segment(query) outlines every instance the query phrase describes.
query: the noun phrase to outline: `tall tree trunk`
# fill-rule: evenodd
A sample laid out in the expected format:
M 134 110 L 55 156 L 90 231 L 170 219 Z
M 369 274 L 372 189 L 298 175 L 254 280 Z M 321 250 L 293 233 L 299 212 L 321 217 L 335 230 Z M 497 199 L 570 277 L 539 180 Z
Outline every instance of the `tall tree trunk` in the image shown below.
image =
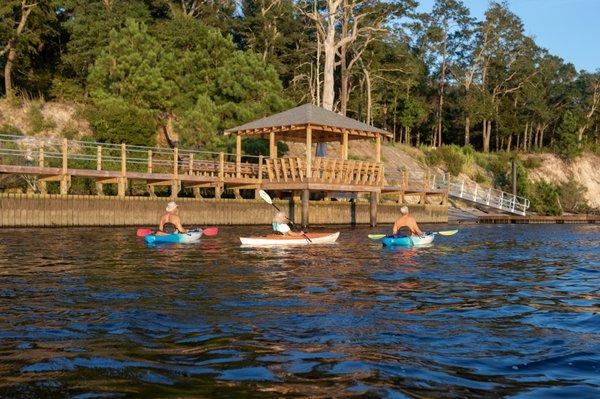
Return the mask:
M 4 49 L 0 50 L 0 57 L 7 54 L 4 70 L 5 92 L 7 98 L 14 98 L 14 91 L 12 83 L 12 69 L 17 56 L 17 51 L 16 49 L 17 43 L 25 28 L 27 20 L 34 6 L 37 6 L 37 3 L 29 4 L 24 0 L 21 0 L 21 17 L 14 36 L 8 42 Z
M 528 138 L 529 122 L 526 122 L 523 139 L 523 151 L 526 152 L 528 151 Z
M 464 145 L 466 146 L 470 144 L 470 117 L 466 115 L 465 120 L 464 140 Z
M 419 130 L 417 130 L 416 143 L 416 147 L 419 147 L 421 143 L 420 141 L 421 135 L 421 131 Z
M 405 128 L 405 144 L 409 146 L 411 145 L 411 139 L 410 134 L 411 128 L 407 126 Z
M 490 147 L 491 125 L 491 121 L 486 119 L 483 119 L 483 149 L 484 153 L 489 153 Z
M 367 68 L 363 67 L 363 71 L 365 78 L 366 87 L 367 101 L 367 106 L 366 123 L 370 125 L 372 124 L 372 85 L 371 81 L 370 74 Z

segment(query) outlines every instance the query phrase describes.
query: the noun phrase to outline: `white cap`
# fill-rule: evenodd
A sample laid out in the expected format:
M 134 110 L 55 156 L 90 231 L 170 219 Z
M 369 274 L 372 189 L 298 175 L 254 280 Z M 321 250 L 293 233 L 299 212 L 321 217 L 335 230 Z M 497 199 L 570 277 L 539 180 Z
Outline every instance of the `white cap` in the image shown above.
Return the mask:
M 409 212 L 409 210 L 407 206 L 402 206 L 400 210 L 401 213 L 404 214 L 408 214 Z
M 171 212 L 175 210 L 178 206 L 175 202 L 172 201 L 167 204 L 166 209 L 167 212 Z

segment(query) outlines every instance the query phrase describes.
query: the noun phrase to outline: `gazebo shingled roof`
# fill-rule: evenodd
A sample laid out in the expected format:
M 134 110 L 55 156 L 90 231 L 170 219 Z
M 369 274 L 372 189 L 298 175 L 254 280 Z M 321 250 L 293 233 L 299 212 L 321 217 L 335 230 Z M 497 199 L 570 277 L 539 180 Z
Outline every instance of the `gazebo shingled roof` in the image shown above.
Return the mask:
M 367 139 L 379 136 L 392 137 L 391 133 L 359 121 L 311 104 L 306 104 L 254 121 L 226 130 L 226 134 L 236 134 L 244 136 L 268 134 L 272 132 L 279 133 L 284 133 L 287 139 L 296 139 L 300 141 L 304 140 L 305 130 L 308 125 L 315 133 L 320 132 L 316 137 L 321 141 L 329 141 L 338 140 L 341 133 L 347 132 L 350 137 Z

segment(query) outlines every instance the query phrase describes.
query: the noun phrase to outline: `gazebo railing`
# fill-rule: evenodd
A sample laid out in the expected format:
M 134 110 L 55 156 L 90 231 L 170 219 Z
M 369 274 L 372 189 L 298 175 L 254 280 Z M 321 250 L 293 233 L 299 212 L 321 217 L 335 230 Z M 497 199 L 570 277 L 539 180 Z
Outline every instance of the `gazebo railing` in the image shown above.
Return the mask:
M 269 181 L 274 182 L 307 182 L 352 185 L 378 186 L 383 184 L 384 172 L 384 167 L 382 163 L 363 161 L 346 160 L 321 157 L 317 157 L 312 160 L 309 171 L 305 159 L 296 157 L 282 157 L 284 158 L 266 159 L 266 167 Z

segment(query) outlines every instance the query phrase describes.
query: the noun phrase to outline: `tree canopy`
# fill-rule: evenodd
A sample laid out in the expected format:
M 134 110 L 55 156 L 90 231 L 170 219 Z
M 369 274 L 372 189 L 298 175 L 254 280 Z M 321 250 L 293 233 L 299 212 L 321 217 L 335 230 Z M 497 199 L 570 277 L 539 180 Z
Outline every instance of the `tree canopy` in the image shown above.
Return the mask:
M 537 44 L 533 38 L 526 35 L 523 23 L 505 2 L 491 1 L 482 21 L 473 18 L 461 0 L 436 0 L 431 13 L 419 14 L 414 0 L 225 0 L 211 1 L 161 0 L 5 0 L 0 7 L 0 94 L 13 98 L 22 95 L 80 103 L 98 141 L 149 143 L 163 140 L 172 145 L 177 143 L 213 149 L 225 144 L 216 132 L 308 101 L 392 131 L 396 140 L 412 145 L 468 144 L 482 151 L 535 151 L 544 149 L 572 157 L 585 148 L 600 148 L 600 71 L 582 71 Z

